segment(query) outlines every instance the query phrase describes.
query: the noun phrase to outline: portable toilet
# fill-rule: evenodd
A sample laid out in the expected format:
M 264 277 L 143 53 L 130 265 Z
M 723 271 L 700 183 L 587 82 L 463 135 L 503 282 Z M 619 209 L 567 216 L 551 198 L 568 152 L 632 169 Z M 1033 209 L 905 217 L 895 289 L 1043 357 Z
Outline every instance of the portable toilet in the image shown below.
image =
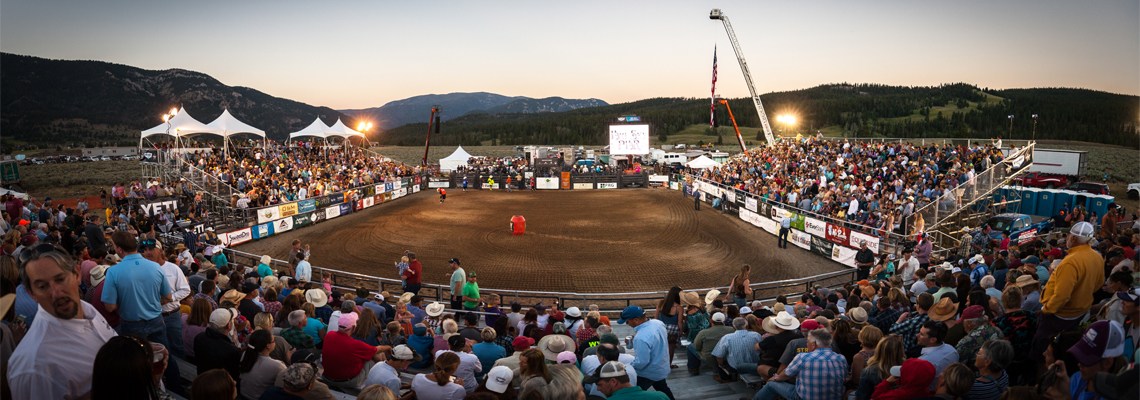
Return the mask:
M 1007 212 L 1019 212 L 1021 204 L 1015 200 L 1020 197 L 1020 187 L 1012 186 L 1004 186 L 994 193 L 998 196 L 994 201 L 1000 203 L 1003 197 L 1007 201 L 1013 201 L 1010 203 L 1005 205 L 1004 208 Z
M 1065 190 L 1060 190 L 1054 189 L 1054 215 L 1060 214 L 1060 210 L 1063 208 L 1068 208 L 1069 212 L 1074 208 L 1074 195 L 1076 192 Z
M 1088 211 L 1088 203 L 1089 198 L 1092 194 L 1085 192 L 1077 192 L 1073 191 L 1073 203 L 1072 208 L 1079 206 L 1086 208 Z
M 1030 187 L 1022 188 L 1021 195 L 1021 202 L 1020 213 L 1030 215 L 1038 215 L 1036 211 L 1037 207 L 1038 194 L 1040 193 L 1041 189 Z
M 1114 199 L 1112 196 L 1106 195 L 1088 194 L 1088 200 L 1087 207 L 1089 211 L 1095 213 L 1098 218 L 1104 217 L 1108 210 L 1108 204 L 1113 203 Z
M 1037 214 L 1043 216 L 1051 216 L 1055 215 L 1054 201 L 1055 199 L 1055 190 L 1045 189 L 1040 191 L 1037 195 L 1038 199 L 1037 204 Z

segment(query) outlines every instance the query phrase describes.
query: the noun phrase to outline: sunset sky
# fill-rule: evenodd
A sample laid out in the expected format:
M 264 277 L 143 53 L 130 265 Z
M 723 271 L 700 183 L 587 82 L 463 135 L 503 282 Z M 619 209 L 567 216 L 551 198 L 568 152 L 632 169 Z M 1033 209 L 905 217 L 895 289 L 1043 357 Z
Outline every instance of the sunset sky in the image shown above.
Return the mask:
M 88 1 L 4 0 L 0 5 L 0 51 L 57 59 L 101 60 L 149 69 L 181 68 L 206 73 L 228 85 L 251 87 L 275 96 L 341 109 L 376 107 L 387 102 L 421 94 L 486 91 L 510 96 L 592 98 L 618 103 L 653 97 L 708 97 L 714 44 L 719 48 L 719 93 L 727 97 L 747 97 L 747 90 L 723 24 L 707 18 L 711 8 L 721 8 L 731 19 L 759 92 L 787 91 L 838 82 L 913 85 L 965 82 L 989 88 L 1078 87 L 1132 95 L 1140 94 L 1140 1 L 1122 1 L 738 1 L 420 2 L 398 1 L 323 2 L 265 1 Z

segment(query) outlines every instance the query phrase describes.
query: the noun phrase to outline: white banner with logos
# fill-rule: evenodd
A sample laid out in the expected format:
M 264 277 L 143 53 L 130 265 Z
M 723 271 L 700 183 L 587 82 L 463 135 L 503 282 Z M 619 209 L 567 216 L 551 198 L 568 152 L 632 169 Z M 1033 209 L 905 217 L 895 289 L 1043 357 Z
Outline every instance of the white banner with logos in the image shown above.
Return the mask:
M 536 178 L 536 189 L 556 190 L 560 188 L 559 183 L 559 178 L 555 177 L 544 177 L 540 178 Z
M 759 215 L 746 209 L 741 209 L 739 212 L 739 216 L 742 220 L 751 224 L 757 227 L 761 227 L 760 219 Z
M 615 182 L 611 182 L 607 183 L 597 183 L 598 189 L 617 189 L 617 183 Z
M 278 205 L 257 210 L 258 222 L 260 224 L 267 223 L 281 218 Z
M 340 209 L 339 205 L 334 205 L 336 206 L 329 207 L 325 209 L 326 220 L 327 219 L 331 219 L 340 216 Z
M 366 208 L 371 207 L 375 205 L 375 198 L 374 196 L 370 196 L 364 199 L 363 200 L 363 206 Z
M 668 182 L 670 176 L 666 175 L 655 175 L 655 174 L 649 176 L 649 182 L 659 182 L 661 183 Z
M 223 238 L 227 246 L 232 246 L 250 241 L 253 239 L 251 228 L 245 228 L 240 230 L 229 232 L 223 235 L 222 239 Z
M 594 187 L 593 183 L 574 183 L 572 188 L 578 190 L 583 189 L 593 189 Z
M 278 234 L 289 231 L 289 230 L 293 229 L 293 218 L 283 218 L 274 222 L 274 233 Z
M 826 223 L 821 220 L 816 219 L 808 217 L 805 220 L 805 231 L 817 237 L 826 238 Z
M 768 216 L 770 217 L 777 220 L 782 220 L 786 215 L 786 210 L 783 209 L 778 207 L 773 206 L 772 209 L 772 215 Z
M 419 185 L 413 185 L 412 188 L 412 193 L 417 193 L 421 190 Z
M 755 212 L 757 211 L 757 205 L 758 207 L 757 199 L 751 197 L 747 197 L 745 200 L 745 208 L 750 211 Z
M 849 244 L 856 245 L 863 242 L 867 244 L 868 249 L 877 254 L 879 253 L 879 238 L 872 236 L 853 230 L 851 230 L 849 236 Z
M 832 260 L 851 267 L 855 267 L 855 256 L 858 251 L 839 245 L 833 245 Z
M 732 203 L 735 204 L 736 200 L 736 195 L 735 191 L 726 191 L 726 199 L 728 203 Z
M 771 234 L 776 235 L 778 234 L 779 224 L 775 221 L 769 218 L 759 216 L 758 218 L 760 222 L 759 226 Z
M 810 250 L 811 246 L 811 235 L 807 233 L 797 230 L 791 229 L 789 233 L 789 239 L 792 243 L 801 248 L 805 249 Z
M 431 181 L 427 184 L 429 188 L 449 188 L 450 184 L 450 182 L 446 181 Z M 378 193 L 380 192 L 379 190 Z

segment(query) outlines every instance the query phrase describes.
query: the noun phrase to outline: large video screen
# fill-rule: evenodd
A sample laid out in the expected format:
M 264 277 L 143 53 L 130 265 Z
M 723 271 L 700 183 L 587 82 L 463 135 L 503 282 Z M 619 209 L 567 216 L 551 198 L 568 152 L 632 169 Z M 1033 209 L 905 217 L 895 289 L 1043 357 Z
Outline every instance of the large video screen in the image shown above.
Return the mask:
M 649 153 L 649 125 L 610 125 L 610 155 L 644 155 Z

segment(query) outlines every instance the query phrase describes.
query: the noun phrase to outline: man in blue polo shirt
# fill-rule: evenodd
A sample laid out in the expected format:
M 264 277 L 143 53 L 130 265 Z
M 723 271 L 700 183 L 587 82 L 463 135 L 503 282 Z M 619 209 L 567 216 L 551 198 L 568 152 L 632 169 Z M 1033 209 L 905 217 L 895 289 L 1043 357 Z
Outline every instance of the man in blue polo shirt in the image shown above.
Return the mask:
M 665 394 L 672 400 L 674 397 L 665 380 L 671 371 L 671 361 L 669 357 L 667 332 L 663 323 L 656 319 L 648 319 L 643 309 L 635 305 L 630 305 L 623 310 L 618 324 L 625 324 L 633 328 L 635 332 L 632 342 L 635 355 L 635 359 L 632 364 L 637 374 L 637 386 L 646 390 L 651 387 Z
M 161 314 L 161 305 L 172 301 L 172 290 L 158 264 L 145 258 L 137 252 L 138 243 L 132 235 L 123 231 L 117 231 L 111 237 L 116 253 L 123 257 L 122 261 L 107 270 L 101 299 L 108 311 L 117 311 L 122 320 L 118 329 L 120 334 L 134 333 L 169 347 Z

